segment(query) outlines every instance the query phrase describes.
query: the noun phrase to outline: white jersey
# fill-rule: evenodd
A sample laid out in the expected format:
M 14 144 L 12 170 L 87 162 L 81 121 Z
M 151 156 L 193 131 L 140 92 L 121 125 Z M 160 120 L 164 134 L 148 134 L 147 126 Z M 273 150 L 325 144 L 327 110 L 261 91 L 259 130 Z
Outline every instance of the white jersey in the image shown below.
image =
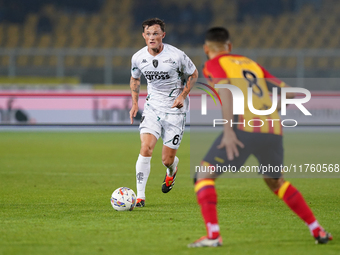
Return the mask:
M 133 78 L 140 78 L 142 73 L 147 81 L 147 88 L 148 94 L 146 103 L 150 106 L 160 111 L 168 113 L 183 113 L 188 111 L 189 98 L 187 97 L 182 108 L 181 109 L 175 108 L 171 108 L 175 100 L 182 92 L 188 76 L 192 75 L 196 69 L 196 67 L 187 55 L 182 51 L 168 44 L 164 44 L 163 50 L 158 55 L 152 56 L 148 51 L 147 45 L 132 56 L 132 65 L 131 74 Z

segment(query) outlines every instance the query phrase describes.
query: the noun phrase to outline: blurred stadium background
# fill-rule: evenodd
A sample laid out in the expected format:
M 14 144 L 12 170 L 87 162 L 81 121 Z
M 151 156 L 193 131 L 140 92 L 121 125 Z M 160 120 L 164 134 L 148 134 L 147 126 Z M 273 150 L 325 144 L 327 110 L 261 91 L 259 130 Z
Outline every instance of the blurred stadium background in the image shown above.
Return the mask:
M 138 1 L 126 0 L 44 0 L 1 0 L 0 5 L 0 90 L 7 92 L 49 90 L 86 91 L 90 92 L 94 89 L 103 91 L 128 89 L 128 83 L 130 75 L 130 61 L 132 54 L 145 45 L 142 35 L 141 22 L 148 18 L 156 16 L 166 21 L 167 36 L 164 41 L 182 49 L 190 56 L 200 71 L 206 58 L 202 50 L 204 33 L 210 26 L 226 26 L 230 31 L 235 53 L 243 54 L 257 61 L 279 78 L 300 78 L 298 86 L 313 90 L 332 91 L 340 89 L 337 82 L 323 83 L 322 87 L 317 84 L 306 84 L 302 78 L 338 78 L 340 65 L 340 2 L 336 0 L 209 0 L 171 0 L 167 1 L 143 0 Z M 19 118 L 8 112 L 16 103 L 3 93 L 0 99 L 0 112 L 2 123 L 39 122 L 19 114 Z M 91 105 L 110 105 L 109 98 Z M 128 102 L 120 98 L 125 105 L 127 109 Z M 111 122 L 116 117 L 107 117 Z
M 189 172 L 190 163 L 195 163 L 205 152 L 205 148 L 194 148 L 202 154 L 193 154 L 193 128 L 185 135 L 179 151 L 182 172 L 175 189 L 165 197 L 160 196 L 160 185 L 164 177 L 164 167 L 161 162 L 161 141 L 153 152 L 152 171 L 148 181 L 148 205 L 143 209 L 117 215 L 110 206 L 110 193 L 118 187 L 125 186 L 135 189 L 135 164 L 140 146 L 137 126 L 128 129 L 131 100 L 129 85 L 131 56 L 145 44 L 142 36 L 141 21 L 156 16 L 165 20 L 167 35 L 164 41 L 182 49 L 191 57 L 200 72 L 206 58 L 202 50 L 204 31 L 213 25 L 225 26 L 230 30 L 235 53 L 244 54 L 264 65 L 269 71 L 292 86 L 305 87 L 313 93 L 307 108 L 314 116 L 304 118 L 300 111 L 293 111 L 293 118 L 306 125 L 323 126 L 294 128 L 285 133 L 285 164 L 339 164 L 340 124 L 340 25 L 340 0 L 170 0 L 164 1 L 140 0 L 0 0 L 0 241 L 0 254 L 121 254 L 163 254 L 165 250 L 177 254 L 208 254 L 206 250 L 188 250 L 185 245 L 205 233 L 197 205 Z M 340 236 L 339 220 L 339 179 L 318 178 L 316 174 L 313 179 L 295 178 L 294 183 L 304 195 L 322 224 L 334 235 L 335 241 L 325 247 L 316 246 L 302 222 L 296 217 L 290 217 L 288 209 L 269 192 L 260 179 L 226 179 L 219 182 L 219 213 L 225 245 L 213 252 L 220 254 L 338 254 L 340 249 L 335 237 Z M 139 104 L 142 111 L 146 93 L 144 79 Z M 256 164 L 254 158 L 247 164 Z

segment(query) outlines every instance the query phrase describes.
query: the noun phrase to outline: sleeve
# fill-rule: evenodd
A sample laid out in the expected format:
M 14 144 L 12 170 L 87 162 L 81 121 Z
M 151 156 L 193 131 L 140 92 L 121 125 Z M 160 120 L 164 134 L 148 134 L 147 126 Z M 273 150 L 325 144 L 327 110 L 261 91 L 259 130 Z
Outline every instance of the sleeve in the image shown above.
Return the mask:
M 137 64 L 136 57 L 134 54 L 131 60 L 131 76 L 136 79 L 141 77 L 141 73 L 140 69 L 139 69 Z
M 203 70 L 203 74 L 208 81 L 211 86 L 215 87 L 215 84 L 229 84 L 230 82 L 225 71 L 218 63 L 211 62 L 207 61 L 209 62 L 206 62 L 204 67 Z
M 262 69 L 268 90 L 269 90 L 271 93 L 274 87 L 278 88 L 278 93 L 281 94 L 281 88 L 287 86 L 284 82 L 274 76 L 265 69 L 265 68 L 258 64 L 258 66 Z
M 182 73 L 187 76 L 189 76 L 193 74 L 195 72 L 196 68 L 196 67 L 189 57 L 183 52 L 181 52 L 180 62 L 181 66 Z

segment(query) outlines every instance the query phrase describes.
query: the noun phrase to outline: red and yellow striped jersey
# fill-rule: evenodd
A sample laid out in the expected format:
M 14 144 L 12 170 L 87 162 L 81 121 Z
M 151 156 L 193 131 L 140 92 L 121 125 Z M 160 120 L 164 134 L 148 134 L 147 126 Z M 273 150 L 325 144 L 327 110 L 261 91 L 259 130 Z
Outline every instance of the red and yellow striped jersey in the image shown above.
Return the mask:
M 275 110 L 272 114 L 264 116 L 256 115 L 249 110 L 247 97 L 248 98 L 247 91 L 248 87 L 252 87 L 253 93 L 253 105 L 256 110 L 265 110 L 271 108 L 272 104 L 271 96 L 270 95 L 273 87 L 277 87 L 279 95 L 281 91 L 281 88 L 285 86 L 285 83 L 273 76 L 265 69 L 253 60 L 241 55 L 225 54 L 221 54 L 212 59 L 207 61 L 203 69 L 203 73 L 213 87 L 216 84 L 230 84 L 236 86 L 242 90 L 244 97 L 244 115 L 238 115 L 234 117 L 234 121 L 241 122 L 246 122 L 245 126 L 241 124 L 236 125 L 238 129 L 248 132 L 267 133 L 282 135 L 282 127 L 279 120 L 280 118 L 278 112 Z M 250 125 L 247 122 L 251 120 Z M 251 127 L 253 126 L 262 126 L 260 127 Z

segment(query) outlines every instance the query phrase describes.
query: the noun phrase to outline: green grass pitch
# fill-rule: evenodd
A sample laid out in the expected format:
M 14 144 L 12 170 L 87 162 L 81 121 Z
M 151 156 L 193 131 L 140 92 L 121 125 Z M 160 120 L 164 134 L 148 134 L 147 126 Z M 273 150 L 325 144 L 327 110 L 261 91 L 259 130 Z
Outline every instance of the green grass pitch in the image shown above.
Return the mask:
M 205 230 L 193 189 L 193 184 L 189 174 L 190 156 L 190 135 L 186 134 L 178 153 L 180 159 L 179 172 L 174 189 L 169 194 L 162 194 L 161 187 L 165 171 L 161 161 L 161 141 L 155 147 L 147 190 L 146 208 L 137 208 L 130 212 L 118 212 L 113 210 L 110 203 L 110 195 L 117 187 L 126 186 L 135 190 L 135 164 L 139 151 L 139 134 L 135 132 L 0 132 L 0 254 L 183 254 L 330 254 L 339 254 L 340 248 L 340 201 L 339 190 L 340 179 L 289 179 L 301 191 L 321 224 L 333 234 L 334 240 L 326 245 L 315 245 L 307 227 L 278 198 L 273 195 L 259 178 L 247 179 L 223 178 L 217 181 L 219 220 L 224 243 L 223 247 L 213 248 L 190 249 L 185 246 L 205 234 Z M 306 162 L 322 154 L 340 163 L 339 148 L 340 133 L 287 133 L 285 139 L 285 155 L 288 162 Z

